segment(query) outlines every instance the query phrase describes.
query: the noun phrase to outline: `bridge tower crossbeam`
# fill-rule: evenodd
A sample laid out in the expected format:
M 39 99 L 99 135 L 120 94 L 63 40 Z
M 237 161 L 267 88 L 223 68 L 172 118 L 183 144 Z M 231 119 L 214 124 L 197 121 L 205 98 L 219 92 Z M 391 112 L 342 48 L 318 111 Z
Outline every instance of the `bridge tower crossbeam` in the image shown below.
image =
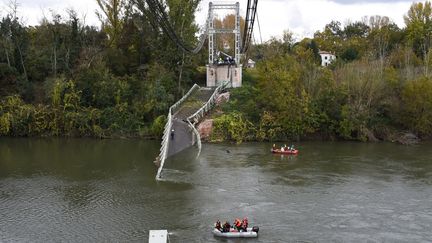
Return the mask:
M 228 3 L 217 3 L 209 2 L 209 13 L 207 22 L 208 24 L 208 43 L 209 45 L 208 50 L 207 79 L 207 87 L 214 87 L 218 86 L 224 82 L 229 82 L 229 87 L 240 87 L 242 83 L 242 65 L 240 64 L 241 58 L 241 41 L 240 18 L 240 7 L 238 2 L 232 4 Z M 235 34 L 234 43 L 234 63 L 225 61 L 221 63 L 220 61 L 215 58 L 217 52 L 216 43 L 216 34 Z M 235 24 L 233 29 L 221 28 L 216 28 L 214 24 L 215 10 L 235 10 Z

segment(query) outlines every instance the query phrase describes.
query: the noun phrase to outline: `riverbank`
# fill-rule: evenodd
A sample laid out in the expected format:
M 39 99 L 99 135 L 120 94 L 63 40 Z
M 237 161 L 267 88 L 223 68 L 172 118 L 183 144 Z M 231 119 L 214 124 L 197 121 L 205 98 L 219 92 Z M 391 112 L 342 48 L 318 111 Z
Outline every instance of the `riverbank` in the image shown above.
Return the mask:
M 311 124 L 305 119 L 306 124 L 292 124 L 294 121 L 286 121 L 281 113 L 267 110 L 265 105 L 260 109 L 256 88 L 246 85 L 244 87 L 231 90 L 219 96 L 215 109 L 198 125 L 198 129 L 204 142 L 230 142 L 241 143 L 247 141 L 332 141 L 347 141 L 378 142 L 382 141 L 410 145 L 416 144 L 422 141 L 429 141 L 431 137 L 426 134 L 418 134 L 405 128 L 400 123 L 398 126 L 396 122 L 385 122 L 369 124 L 365 123 L 361 125 L 351 127 L 349 131 L 344 130 L 349 125 L 354 125 L 345 119 L 336 119 L 332 120 L 324 114 L 311 114 L 312 117 L 321 115 L 327 117 L 327 121 L 316 119 L 322 123 Z M 301 116 L 293 119 L 301 119 Z M 343 109 L 339 112 L 343 113 Z
M 365 140 L 348 140 L 343 138 L 339 138 L 334 136 L 328 138 L 328 135 L 318 134 L 308 134 L 302 137 L 295 138 L 291 138 L 275 140 L 271 140 L 270 142 L 278 142 L 291 141 L 295 142 L 306 141 L 349 141 L 370 142 L 374 143 L 379 142 L 388 142 L 400 144 L 405 145 L 414 145 L 423 142 L 432 141 L 429 139 L 421 139 L 413 133 L 405 131 L 391 131 L 378 137 L 370 132 L 368 136 Z M 220 124 L 217 124 L 220 121 L 213 119 L 206 119 L 198 125 L 198 132 L 200 133 L 202 142 L 211 143 L 219 143 L 230 142 L 234 143 L 251 142 L 261 142 L 264 140 L 257 140 L 253 134 L 244 137 L 234 134 L 229 134 L 229 130 L 225 133 L 219 130 L 221 129 Z M 216 123 L 215 127 L 214 125 Z
M 104 138 L 135 138 L 156 139 L 160 138 L 166 121 L 165 116 L 158 116 L 152 123 L 144 122 L 143 115 L 136 108 L 125 103 L 118 104 L 112 107 L 102 108 L 88 107 L 82 106 L 77 102 L 62 103 L 57 105 L 26 104 L 19 96 L 10 96 L 0 100 L 0 136 L 19 137 L 81 137 Z
M 104 138 L 138 138 L 150 140 L 160 138 L 166 121 L 165 115 L 159 116 L 151 124 L 140 122 L 140 116 L 126 104 L 121 104 L 104 109 L 100 109 L 89 107 L 62 105 L 56 106 L 27 104 L 17 96 L 9 96 L 0 101 L 0 136 L 19 137 L 81 137 Z M 420 138 L 415 134 L 411 132 L 383 126 L 381 130 L 372 131 L 362 127 L 363 136 L 356 139 L 344 137 L 335 132 L 331 133 L 323 133 L 320 129 L 315 129 L 303 134 L 296 134 L 292 132 L 283 130 L 284 128 L 276 123 L 277 117 L 272 116 L 271 112 L 264 111 L 262 115 L 256 114 L 257 110 L 253 109 L 248 112 L 241 112 L 245 107 L 238 101 L 252 98 L 241 94 L 252 87 L 246 85 L 244 88 L 234 89 L 227 93 L 222 94 L 218 99 L 216 108 L 198 126 L 203 142 L 231 142 L 240 143 L 248 141 L 333 141 L 337 140 L 350 141 L 351 140 L 369 142 L 388 141 L 403 144 L 415 144 L 422 140 L 428 140 L 428 136 Z M 249 120 L 256 115 L 259 122 Z

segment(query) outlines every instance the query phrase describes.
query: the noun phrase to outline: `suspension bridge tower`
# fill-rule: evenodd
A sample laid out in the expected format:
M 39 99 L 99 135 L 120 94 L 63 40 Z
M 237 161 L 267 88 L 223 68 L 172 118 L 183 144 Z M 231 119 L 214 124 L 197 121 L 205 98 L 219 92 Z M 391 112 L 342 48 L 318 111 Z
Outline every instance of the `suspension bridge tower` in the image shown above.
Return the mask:
M 219 85 L 224 82 L 228 82 L 230 87 L 234 88 L 242 86 L 242 64 L 240 63 L 241 55 L 241 41 L 240 18 L 240 10 L 238 2 L 233 4 L 227 3 L 215 3 L 209 2 L 209 13 L 207 22 L 208 26 L 208 53 L 207 76 L 206 82 L 208 87 L 214 87 Z M 214 22 L 215 12 L 218 10 L 225 10 L 233 11 L 234 9 L 235 23 L 233 28 L 216 28 Z M 234 35 L 234 55 L 232 56 L 221 51 L 217 50 L 216 35 L 219 34 L 230 34 Z

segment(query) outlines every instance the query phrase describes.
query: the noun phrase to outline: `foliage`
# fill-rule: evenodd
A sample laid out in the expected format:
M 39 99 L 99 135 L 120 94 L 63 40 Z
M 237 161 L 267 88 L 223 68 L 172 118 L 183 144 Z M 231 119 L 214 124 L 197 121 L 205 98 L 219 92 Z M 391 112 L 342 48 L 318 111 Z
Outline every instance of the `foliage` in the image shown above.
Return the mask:
M 211 136 L 211 141 L 224 141 L 226 140 L 231 141 L 235 141 L 236 143 L 240 143 L 244 141 L 247 141 L 252 139 L 251 135 L 251 131 L 253 131 L 254 127 L 252 123 L 247 120 L 241 113 L 235 112 L 225 114 L 215 119 L 214 118 L 213 129 L 214 129 Z
M 0 19 L 0 136 L 74 136 L 105 137 L 160 137 L 165 125 L 167 109 L 189 89 L 193 82 L 204 82 L 206 51 L 194 56 L 184 53 L 160 29 L 154 15 L 145 1 L 109 0 L 98 0 L 101 28 L 86 26 L 73 9 L 65 17 L 51 11 L 51 17 L 44 18 L 38 26 L 25 26 L 15 12 L 7 13 Z M 230 101 L 221 107 L 224 113 L 215 119 L 212 141 L 230 140 L 238 143 L 251 140 L 270 141 L 322 136 L 330 139 L 373 140 L 374 134 L 381 139 L 387 139 L 382 131 L 410 130 L 425 137 L 432 136 L 432 82 L 429 70 L 432 64 L 432 9 L 430 1 L 412 4 L 405 17 L 406 28 L 401 29 L 386 16 L 373 16 L 344 24 L 334 21 L 315 33 L 313 38 L 306 38 L 297 42 L 289 30 L 284 31 L 281 38 L 272 38 L 265 43 L 251 46 L 248 56 L 257 62 L 257 69 L 243 71 L 243 87 L 231 90 Z M 170 23 L 178 36 L 191 46 L 197 43 L 198 26 L 195 22 L 195 13 L 201 1 L 164 0 Z M 335 53 L 338 60 L 327 68 L 320 66 L 320 50 Z M 214 22 L 217 26 L 232 26 L 234 18 L 228 14 L 225 18 Z M 232 37 L 224 34 L 218 44 L 233 42 Z
M 423 135 L 432 135 L 432 79 L 423 77 L 417 80 L 412 81 L 407 83 L 402 92 L 403 117 L 409 129 L 411 129 Z

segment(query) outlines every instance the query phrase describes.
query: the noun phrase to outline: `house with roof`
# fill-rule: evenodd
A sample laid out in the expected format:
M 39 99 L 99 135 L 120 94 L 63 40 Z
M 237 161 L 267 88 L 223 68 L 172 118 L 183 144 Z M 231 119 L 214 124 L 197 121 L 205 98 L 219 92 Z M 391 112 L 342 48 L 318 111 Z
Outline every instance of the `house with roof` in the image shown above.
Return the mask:
M 248 59 L 247 64 L 247 68 L 255 68 L 256 62 L 251 59 Z
M 324 68 L 325 67 L 329 65 L 334 61 L 336 60 L 336 55 L 333 54 L 333 53 L 325 51 L 320 51 L 319 53 L 321 57 L 321 62 L 322 60 L 321 64 Z

